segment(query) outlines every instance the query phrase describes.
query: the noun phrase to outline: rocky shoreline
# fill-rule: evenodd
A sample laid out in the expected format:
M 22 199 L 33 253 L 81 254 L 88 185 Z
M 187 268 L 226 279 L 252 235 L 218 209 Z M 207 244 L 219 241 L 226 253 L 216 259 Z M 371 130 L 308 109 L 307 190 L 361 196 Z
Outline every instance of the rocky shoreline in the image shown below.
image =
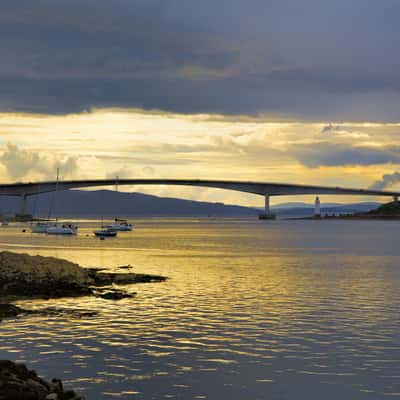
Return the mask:
M 72 262 L 52 257 L 33 256 L 8 252 L 0 252 L 0 321 L 5 318 L 13 318 L 21 314 L 62 312 L 62 310 L 47 309 L 40 311 L 35 311 L 22 308 L 12 303 L 18 300 L 34 298 L 42 298 L 47 299 L 64 297 L 95 296 L 107 300 L 119 300 L 136 296 L 134 292 L 121 288 L 120 285 L 128 285 L 140 283 L 161 282 L 166 280 L 164 276 L 133 273 L 130 266 L 121 266 L 117 272 L 108 272 L 102 269 L 90 268 L 84 268 Z M 51 382 L 47 382 L 37 376 L 36 371 L 29 371 L 26 366 L 6 360 L 0 360 L 0 400 L 83 400 L 83 398 L 72 391 L 64 391 L 61 381 L 56 379 Z
M 64 390 L 61 380 L 55 378 L 48 382 L 37 376 L 36 372 L 28 369 L 25 365 L 6 360 L 0 360 L 0 400 L 84 400 L 84 397 L 71 390 Z
M 141 274 L 125 271 L 130 270 L 130 266 L 120 267 L 119 272 L 107 272 L 101 269 L 91 268 L 84 268 L 69 261 L 52 257 L 34 256 L 9 252 L 0 252 L 0 303 L 7 303 L 11 300 L 27 298 L 51 298 L 85 296 L 95 296 L 110 299 L 118 299 L 135 296 L 135 293 L 130 293 L 120 288 L 116 288 L 112 285 L 124 285 L 140 283 L 159 282 L 165 281 L 166 277 L 155 275 Z

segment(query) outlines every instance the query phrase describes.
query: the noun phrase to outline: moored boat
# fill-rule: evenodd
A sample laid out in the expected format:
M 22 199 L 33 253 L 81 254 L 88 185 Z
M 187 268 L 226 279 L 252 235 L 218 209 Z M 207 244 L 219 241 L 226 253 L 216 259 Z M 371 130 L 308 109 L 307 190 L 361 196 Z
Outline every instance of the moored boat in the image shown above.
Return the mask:
M 128 220 L 115 218 L 114 222 L 111 224 L 106 226 L 107 229 L 115 231 L 132 231 L 133 229 L 133 225 L 127 222 L 129 221 L 126 221 Z
M 51 227 L 57 226 L 55 222 L 37 222 L 37 223 L 31 226 L 31 232 L 34 233 L 47 233 L 47 229 L 48 229 Z
M 95 236 L 100 237 L 116 237 L 117 235 L 117 231 L 109 229 L 103 229 L 95 231 L 94 232 Z
M 47 229 L 46 233 L 50 235 L 77 235 L 77 233 L 78 227 L 73 225 L 69 223 L 65 223 L 61 225 L 56 225 L 52 226 Z

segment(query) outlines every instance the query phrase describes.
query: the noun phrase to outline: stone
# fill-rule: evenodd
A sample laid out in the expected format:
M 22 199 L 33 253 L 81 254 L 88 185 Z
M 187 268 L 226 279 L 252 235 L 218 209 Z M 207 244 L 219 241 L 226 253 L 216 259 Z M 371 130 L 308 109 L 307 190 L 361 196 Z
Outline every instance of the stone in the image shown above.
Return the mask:
M 135 294 L 130 294 L 125 292 L 119 291 L 105 291 L 107 292 L 100 293 L 99 292 L 98 297 L 109 300 L 119 300 L 127 298 L 131 298 L 134 297 Z
M 52 257 L 32 256 L 25 254 L 20 254 L 4 251 L 0 253 L 0 293 L 4 296 L 12 296 L 50 298 L 78 296 L 88 296 L 93 295 L 93 287 L 111 285 L 115 283 L 119 285 L 152 282 L 160 282 L 167 279 L 161 276 L 123 272 L 118 273 L 106 272 L 93 268 L 83 268 L 78 265 L 68 261 Z M 122 266 L 121 268 L 126 269 L 131 266 Z
M 14 317 L 20 314 L 20 313 L 27 312 L 27 311 L 19 307 L 12 304 L 4 303 L 0 303 L 0 320 L 4 318 L 10 317 Z
M 84 400 L 83 397 L 70 390 L 64 392 L 61 380 L 53 379 L 50 383 L 37 376 L 36 372 L 32 370 L 28 370 L 26 366 L 22 364 L 14 363 L 8 360 L 0 360 L 0 400 Z

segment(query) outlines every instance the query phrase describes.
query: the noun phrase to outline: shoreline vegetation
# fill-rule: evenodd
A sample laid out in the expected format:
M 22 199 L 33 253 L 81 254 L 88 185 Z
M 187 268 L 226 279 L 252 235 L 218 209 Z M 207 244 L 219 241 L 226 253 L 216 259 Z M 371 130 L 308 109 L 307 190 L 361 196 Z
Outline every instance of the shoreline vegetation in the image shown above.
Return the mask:
M 115 272 L 108 272 L 103 269 L 91 268 L 85 268 L 69 261 L 52 257 L 34 256 L 4 251 L 0 253 L 0 321 L 5 318 L 14 318 L 21 314 L 31 314 L 35 313 L 48 314 L 61 313 L 65 312 L 70 313 L 75 311 L 54 309 L 34 310 L 25 309 L 14 304 L 17 301 L 34 298 L 41 299 L 47 299 L 67 297 L 94 296 L 107 300 L 118 300 L 135 297 L 136 293 L 120 288 L 119 286 L 141 283 L 162 282 L 168 278 L 158 275 L 140 274 L 131 272 L 132 266 L 122 266 Z M 0 360 L 0 400 L 83 400 L 84 398 L 71 390 L 64 391 L 62 382 L 55 378 L 50 383 L 38 377 L 35 371 L 29 371 L 25 365 L 6 360 Z M 84 315 L 91 315 L 96 313 L 88 311 Z M 82 314 L 81 310 L 76 312 Z

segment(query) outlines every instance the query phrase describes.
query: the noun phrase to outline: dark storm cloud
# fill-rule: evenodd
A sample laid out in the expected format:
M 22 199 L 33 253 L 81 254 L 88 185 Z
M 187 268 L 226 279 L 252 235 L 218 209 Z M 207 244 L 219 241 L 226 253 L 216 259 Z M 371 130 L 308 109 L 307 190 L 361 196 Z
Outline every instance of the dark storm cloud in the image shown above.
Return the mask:
M 0 109 L 58 113 L 77 112 L 93 107 L 113 106 L 153 108 L 179 112 L 211 112 L 232 114 L 247 113 L 274 113 L 310 119 L 374 119 L 397 120 L 400 116 L 397 105 L 400 98 L 400 56 L 398 51 L 400 4 L 393 0 L 382 2 L 360 0 L 327 2 L 312 0 L 295 1 L 227 0 L 213 1 L 115 0 L 111 2 L 103 0 L 2 0 L 0 16 Z
M 381 149 L 362 147 L 352 147 L 348 145 L 330 143 L 326 142 L 303 144 L 292 145 L 288 150 L 288 154 L 304 165 L 311 168 L 323 166 L 369 165 L 392 163 L 400 163 L 399 149 L 396 147 L 388 147 Z

